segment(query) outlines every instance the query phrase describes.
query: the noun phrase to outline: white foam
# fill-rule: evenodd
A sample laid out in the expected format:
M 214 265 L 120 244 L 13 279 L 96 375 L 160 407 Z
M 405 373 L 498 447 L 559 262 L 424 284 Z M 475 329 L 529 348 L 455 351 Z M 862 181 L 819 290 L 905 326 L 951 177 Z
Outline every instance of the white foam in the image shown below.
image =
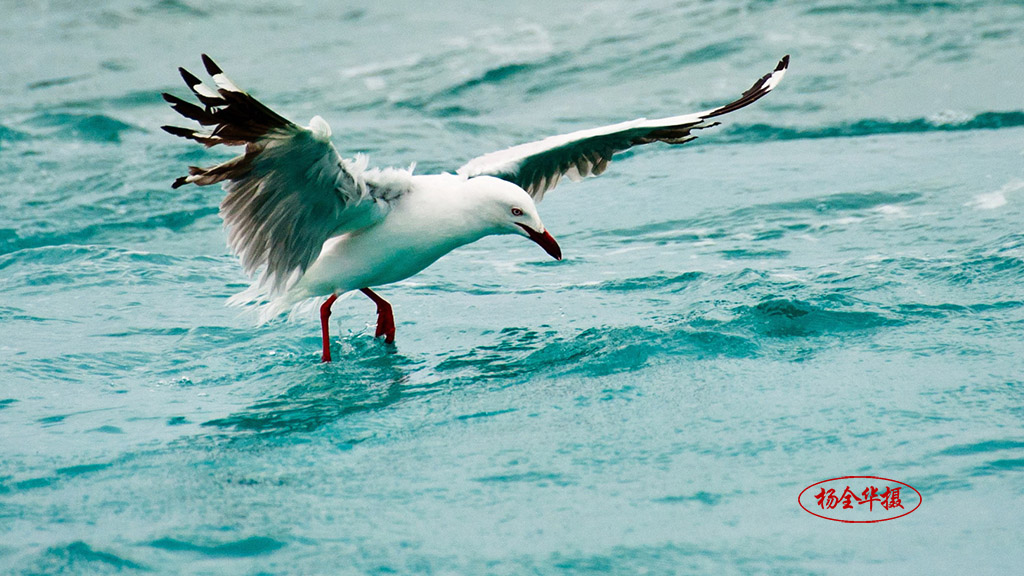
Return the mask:
M 963 205 L 981 210 L 990 210 L 999 208 L 1007 204 L 1007 194 L 1019 191 L 1024 189 L 1024 180 L 1014 180 L 1004 185 L 998 190 L 991 192 L 976 195 L 972 200 Z

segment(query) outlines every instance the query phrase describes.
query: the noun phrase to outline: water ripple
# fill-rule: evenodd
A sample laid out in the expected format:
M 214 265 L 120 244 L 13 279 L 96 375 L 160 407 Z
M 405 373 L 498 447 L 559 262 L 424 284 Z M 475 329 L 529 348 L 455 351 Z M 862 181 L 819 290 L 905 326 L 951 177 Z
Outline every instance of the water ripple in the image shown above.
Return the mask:
M 111 571 L 121 572 L 126 570 L 141 571 L 151 571 L 149 567 L 131 560 L 113 552 L 95 549 L 85 542 L 81 541 L 76 541 L 66 545 L 50 548 L 34 564 L 30 573 L 49 574 L 78 573 L 105 573 Z
M 788 140 L 834 138 L 851 138 L 878 135 L 937 132 L 954 132 L 974 130 L 997 130 L 1024 126 L 1024 110 L 982 112 L 963 119 L 935 118 L 917 118 L 906 120 L 864 119 L 827 126 L 821 126 L 810 128 L 797 128 L 764 124 L 743 125 L 735 124 L 724 128 L 722 133 L 713 139 L 715 143 L 740 142 L 760 142 L 774 140 Z
M 173 552 L 192 552 L 208 557 L 250 557 L 268 554 L 284 547 L 285 543 L 272 538 L 261 536 L 254 536 L 240 540 L 216 544 L 199 544 L 179 539 L 167 537 L 158 539 L 149 543 L 150 547 Z
M 88 114 L 64 112 L 47 112 L 35 116 L 27 121 L 28 125 L 47 129 L 50 135 L 98 142 L 119 143 L 126 132 L 142 132 L 142 129 L 109 116 L 102 114 Z

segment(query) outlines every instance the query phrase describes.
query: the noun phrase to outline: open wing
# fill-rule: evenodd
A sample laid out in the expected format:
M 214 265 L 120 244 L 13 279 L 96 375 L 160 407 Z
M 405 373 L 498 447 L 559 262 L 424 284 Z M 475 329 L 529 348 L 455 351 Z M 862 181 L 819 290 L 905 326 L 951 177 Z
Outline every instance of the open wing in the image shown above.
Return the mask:
M 690 132 L 719 124 L 710 120 L 753 103 L 771 91 L 780 82 L 788 67 L 789 58 L 788 54 L 778 64 L 774 71 L 762 77 L 736 100 L 723 106 L 702 112 L 653 120 L 641 119 L 551 137 L 483 155 L 471 160 L 457 170 L 458 174 L 470 177 L 488 175 L 504 179 L 520 186 L 539 203 L 545 192 L 554 188 L 564 175 L 577 182 L 585 177 L 603 173 L 614 154 L 638 145 L 654 142 L 681 144 L 697 138 Z
M 250 275 L 263 268 L 261 283 L 277 293 L 304 271 L 318 256 L 324 242 L 332 236 L 378 223 L 390 209 L 387 199 L 377 196 L 361 177 L 361 166 L 342 159 L 330 141 L 330 128 L 321 117 L 313 117 L 309 127 L 301 127 L 280 116 L 237 87 L 205 53 L 202 60 L 217 87 L 214 91 L 185 69 L 179 69 L 182 77 L 203 106 L 198 106 L 166 93 L 162 96 L 177 112 L 209 129 L 201 131 L 164 125 L 164 131 L 207 145 L 245 145 L 245 154 L 209 168 L 189 167 L 189 175 L 175 179 L 174 188 L 191 183 L 203 186 L 222 182 L 227 194 L 221 205 L 221 214 L 229 230 L 228 243 Z

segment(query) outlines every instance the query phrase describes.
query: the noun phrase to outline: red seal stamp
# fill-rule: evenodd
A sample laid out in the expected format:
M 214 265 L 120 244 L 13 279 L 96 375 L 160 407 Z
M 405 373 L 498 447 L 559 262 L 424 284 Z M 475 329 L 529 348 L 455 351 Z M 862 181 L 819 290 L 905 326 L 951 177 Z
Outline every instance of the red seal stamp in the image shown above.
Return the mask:
M 820 481 L 807 487 L 798 495 L 798 502 L 805 511 L 817 517 L 844 523 L 872 523 L 893 520 L 907 515 L 919 508 L 923 500 L 920 492 L 908 484 L 900 481 L 874 476 L 847 476 Z

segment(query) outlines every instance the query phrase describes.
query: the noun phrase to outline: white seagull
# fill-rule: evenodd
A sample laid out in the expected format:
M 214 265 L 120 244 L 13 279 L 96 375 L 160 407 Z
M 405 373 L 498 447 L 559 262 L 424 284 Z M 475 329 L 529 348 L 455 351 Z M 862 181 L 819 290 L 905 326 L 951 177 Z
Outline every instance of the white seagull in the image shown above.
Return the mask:
M 217 88 L 213 90 L 183 68 L 178 70 L 202 107 L 168 94 L 162 96 L 179 114 L 211 129 L 203 131 L 164 125 L 164 131 L 211 146 L 220 144 L 245 146 L 244 154 L 209 168 L 189 167 L 189 174 L 174 181 L 173 188 L 192 183 L 203 186 L 222 182 L 226 194 L 220 212 L 228 229 L 228 244 L 250 276 L 260 274 L 249 289 L 233 298 L 234 303 L 263 303 L 263 318 L 276 316 L 304 299 L 328 296 L 320 308 L 323 345 L 322 362 L 331 361 L 328 321 L 333 303 L 342 294 L 358 289 L 377 305 L 376 337 L 384 336 L 386 343 L 394 342 L 395 326 L 391 305 L 370 289 L 412 277 L 452 250 L 493 234 L 518 234 L 538 243 L 551 257 L 561 260 L 561 249 L 540 219 L 536 205 L 565 176 L 575 181 L 604 172 L 613 155 L 633 146 L 655 142 L 681 144 L 697 138 L 691 132 L 716 125 L 715 118 L 751 104 L 777 87 L 788 67 L 789 55 L 733 102 L 707 111 L 653 120 L 643 118 L 547 138 L 476 157 L 451 174 L 413 175 L 411 169 L 368 169 L 366 156 L 343 159 L 331 142 L 331 128 L 319 115 L 312 118 L 308 127 L 295 125 L 238 88 L 206 54 L 201 57 Z

